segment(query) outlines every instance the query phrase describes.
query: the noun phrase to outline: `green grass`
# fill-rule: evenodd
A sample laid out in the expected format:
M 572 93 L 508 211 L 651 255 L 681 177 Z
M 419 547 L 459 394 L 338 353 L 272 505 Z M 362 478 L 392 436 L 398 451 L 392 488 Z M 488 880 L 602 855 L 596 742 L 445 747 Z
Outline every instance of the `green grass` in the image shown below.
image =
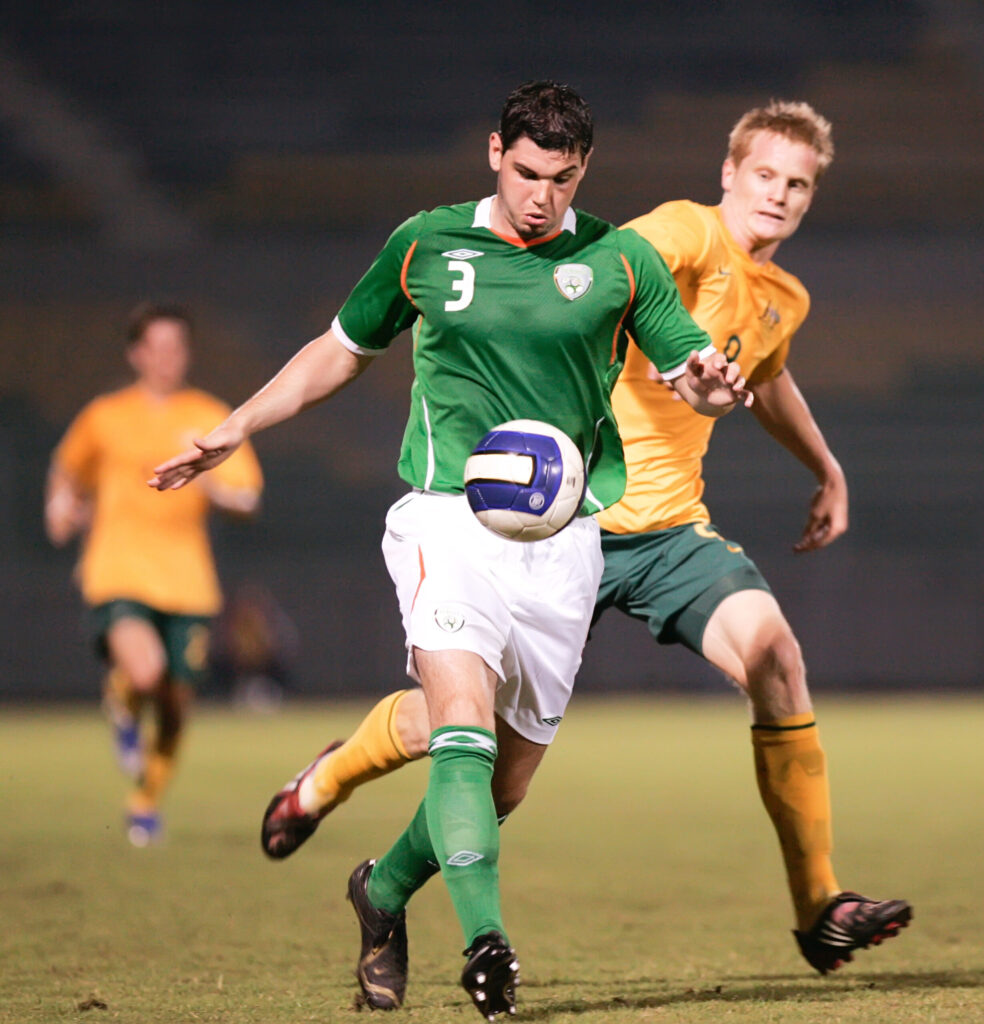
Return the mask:
M 835 803 L 836 863 L 841 884 L 878 896 L 905 895 L 916 906 L 914 927 L 826 979 L 812 974 L 795 949 L 778 847 L 755 790 L 745 716 L 738 699 L 575 701 L 525 803 L 504 828 L 501 866 L 506 921 L 523 963 L 519 1021 L 594 1022 L 984 1022 L 984 930 L 980 880 L 984 843 L 984 703 L 967 698 L 884 699 L 848 702 L 823 699 L 819 708 Z M 270 717 L 210 708 L 197 715 L 170 800 L 166 843 L 136 851 L 123 840 L 119 811 L 124 789 L 111 760 L 106 729 L 95 710 L 5 710 L 0 720 L 0 1022 L 152 1023 L 358 1021 L 353 1006 L 357 926 L 343 897 L 347 876 L 358 860 L 383 852 L 409 818 L 425 786 L 425 766 L 414 765 L 357 793 L 295 857 L 285 863 L 269 863 L 258 850 L 259 817 L 271 793 L 327 740 L 348 733 L 366 707 L 345 704 L 297 707 Z M 462 938 L 442 885 L 437 879 L 415 898 L 410 915 L 411 975 L 407 1007 L 386 1021 L 443 1024 L 480 1019 L 457 984 Z

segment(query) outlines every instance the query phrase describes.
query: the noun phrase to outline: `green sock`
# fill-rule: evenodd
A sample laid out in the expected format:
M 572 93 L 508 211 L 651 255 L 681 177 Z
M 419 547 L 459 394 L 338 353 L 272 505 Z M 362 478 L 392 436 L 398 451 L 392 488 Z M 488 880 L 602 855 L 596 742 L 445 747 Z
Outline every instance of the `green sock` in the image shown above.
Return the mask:
M 498 870 L 499 835 L 491 788 L 491 780 L 497 749 L 495 734 L 482 728 L 450 726 L 435 730 L 431 736 L 429 750 L 432 761 L 428 790 L 424 803 L 428 830 L 435 855 L 463 930 L 467 947 L 478 936 L 494 930 L 507 937 L 501 915 Z
M 377 861 L 369 880 L 367 891 L 371 904 L 394 915 L 404 908 L 412 895 L 438 870 L 442 872 L 469 947 L 478 935 L 494 930 L 506 936 L 501 916 L 498 880 L 498 827 L 491 792 L 491 778 L 497 749 L 494 734 L 478 727 L 445 727 L 432 733 L 430 748 L 432 760 L 428 792 L 410 824 L 389 851 Z
M 411 897 L 426 881 L 440 870 L 427 827 L 425 801 L 420 804 L 410 824 L 391 848 L 374 866 L 367 885 L 367 893 L 373 906 L 396 915 L 405 907 Z

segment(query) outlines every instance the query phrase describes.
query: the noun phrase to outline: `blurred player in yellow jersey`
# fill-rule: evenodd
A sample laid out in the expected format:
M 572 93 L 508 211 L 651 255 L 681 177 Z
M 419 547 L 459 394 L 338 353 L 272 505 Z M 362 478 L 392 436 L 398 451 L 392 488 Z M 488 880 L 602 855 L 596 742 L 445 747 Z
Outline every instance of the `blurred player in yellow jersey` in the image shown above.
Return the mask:
M 660 379 L 658 371 L 633 345 L 612 397 L 629 473 L 623 500 L 599 514 L 605 565 L 594 618 L 612 606 L 646 622 L 659 643 L 684 643 L 734 680 L 750 699 L 755 767 L 761 796 L 778 834 L 795 910 L 797 942 L 809 963 L 823 974 L 850 960 L 853 950 L 881 942 L 910 921 L 911 907 L 903 900 L 876 901 L 841 889 L 831 868 L 831 814 L 824 752 L 820 746 L 799 645 L 762 575 L 737 544 L 718 534 L 703 503 L 702 461 L 715 423 L 694 414 Z M 848 494 L 844 475 L 785 364 L 791 339 L 809 311 L 809 297 L 802 283 L 772 262 L 779 245 L 796 231 L 834 154 L 829 123 L 806 104 L 774 102 L 746 113 L 733 128 L 721 174 L 723 200 L 714 208 L 687 201 L 668 202 L 627 225 L 652 243 L 668 264 L 688 311 L 728 358 L 738 360 L 756 399 L 752 408 L 762 425 L 815 475 L 818 484 L 796 551 L 814 551 L 834 542 L 848 527 Z M 423 702 L 416 691 L 385 697 L 348 741 L 330 748 L 272 801 L 264 820 L 262 843 L 269 856 L 285 857 L 309 836 L 323 816 L 348 797 L 355 786 L 423 753 Z M 511 810 L 525 794 L 525 783 L 497 784 L 492 780 L 500 815 Z
M 160 798 L 171 776 L 192 689 L 206 670 L 210 618 L 220 609 L 221 597 L 206 526 L 211 507 L 246 516 L 256 511 L 262 487 L 261 472 L 253 450 L 245 447 L 213 476 L 162 500 L 145 486 L 154 465 L 175 448 L 206 432 L 226 417 L 230 408 L 216 398 L 184 384 L 190 356 L 191 319 L 180 306 L 143 304 L 132 312 L 127 328 L 127 357 L 136 379 L 129 387 L 93 399 L 75 418 L 53 454 L 46 493 L 45 522 L 49 539 L 60 547 L 79 533 L 84 537 L 77 576 L 85 603 L 90 607 L 95 641 L 108 666 L 103 700 L 112 722 L 119 764 L 135 781 L 127 802 L 127 832 L 134 845 L 146 845 L 161 834 Z M 142 730 L 142 711 L 153 709 L 154 729 Z

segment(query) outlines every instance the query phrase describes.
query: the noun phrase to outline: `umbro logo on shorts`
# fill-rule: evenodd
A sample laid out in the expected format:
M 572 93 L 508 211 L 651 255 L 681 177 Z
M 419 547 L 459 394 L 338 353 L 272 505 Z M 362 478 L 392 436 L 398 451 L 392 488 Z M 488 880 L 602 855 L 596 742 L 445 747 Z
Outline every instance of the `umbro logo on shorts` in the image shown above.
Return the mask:
M 552 717 L 546 718 L 541 719 L 541 722 L 546 725 L 556 727 L 562 720 L 562 716 L 556 716 Z

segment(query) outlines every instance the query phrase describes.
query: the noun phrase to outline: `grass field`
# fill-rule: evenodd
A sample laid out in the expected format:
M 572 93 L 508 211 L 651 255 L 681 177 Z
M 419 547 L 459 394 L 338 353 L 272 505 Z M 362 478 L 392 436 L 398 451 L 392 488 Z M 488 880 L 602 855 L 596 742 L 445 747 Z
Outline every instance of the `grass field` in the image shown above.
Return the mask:
M 526 802 L 504 828 L 501 866 L 507 924 L 523 965 L 519 1021 L 594 1022 L 984 1022 L 984 914 L 981 879 L 984 850 L 984 702 L 967 698 L 886 698 L 820 701 L 821 726 L 832 769 L 838 873 L 842 884 L 876 896 L 905 895 L 915 906 L 914 926 L 825 980 L 811 972 L 795 948 L 777 844 L 755 790 L 744 711 L 737 700 L 576 700 Z M 134 850 L 123 839 L 119 807 L 125 789 L 113 766 L 104 725 L 95 709 L 4 710 L 0 720 L 0 1022 L 260 1022 L 361 1021 L 353 1007 L 357 925 L 343 896 L 348 873 L 361 858 L 382 853 L 408 819 L 425 786 L 425 768 L 417 764 L 358 792 L 289 862 L 268 863 L 258 848 L 259 817 L 272 791 L 330 739 L 349 732 L 365 707 L 314 704 L 267 716 L 205 708 L 197 716 L 170 801 L 166 842 L 154 849 Z M 436 880 L 414 899 L 409 919 L 411 972 L 407 1006 L 387 1020 L 425 1024 L 480 1020 L 457 983 L 462 938 L 441 882 Z

